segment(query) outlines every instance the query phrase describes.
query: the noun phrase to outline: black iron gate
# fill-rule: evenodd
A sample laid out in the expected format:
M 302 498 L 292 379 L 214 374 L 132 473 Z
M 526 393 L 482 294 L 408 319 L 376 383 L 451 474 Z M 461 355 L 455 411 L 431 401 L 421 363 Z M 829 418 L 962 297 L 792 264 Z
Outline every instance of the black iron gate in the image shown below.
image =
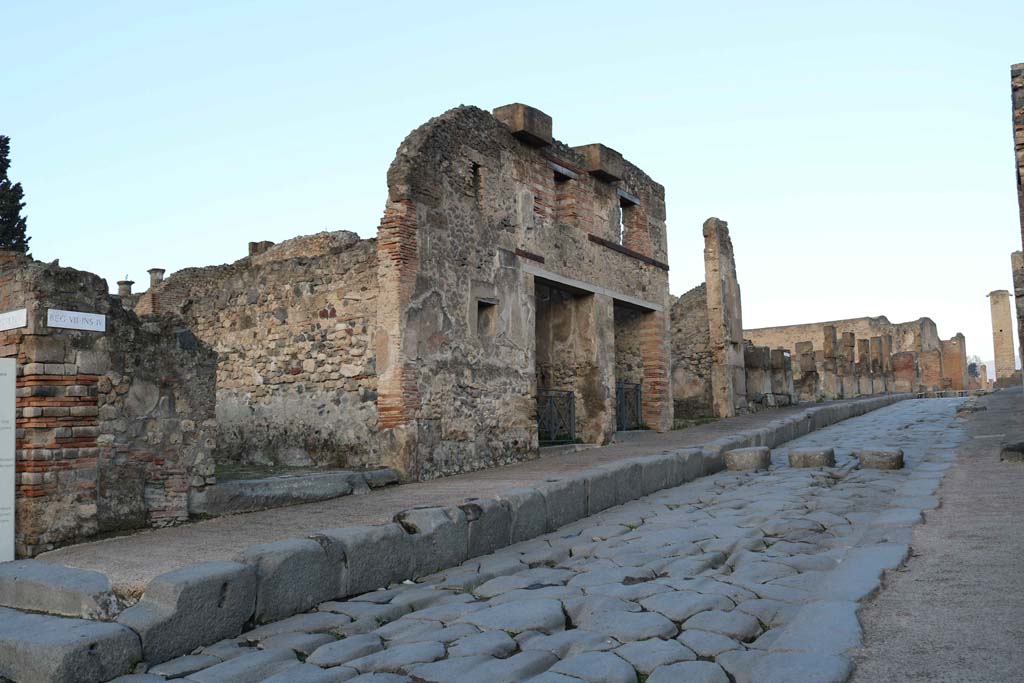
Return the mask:
M 573 392 L 560 390 L 540 389 L 537 397 L 538 432 L 540 445 L 548 445 L 564 443 L 571 443 L 575 441 L 575 398 Z
M 623 382 L 618 382 L 616 386 L 616 429 L 619 431 L 634 430 L 642 428 L 642 415 L 641 408 L 642 402 L 641 385 L 637 383 Z

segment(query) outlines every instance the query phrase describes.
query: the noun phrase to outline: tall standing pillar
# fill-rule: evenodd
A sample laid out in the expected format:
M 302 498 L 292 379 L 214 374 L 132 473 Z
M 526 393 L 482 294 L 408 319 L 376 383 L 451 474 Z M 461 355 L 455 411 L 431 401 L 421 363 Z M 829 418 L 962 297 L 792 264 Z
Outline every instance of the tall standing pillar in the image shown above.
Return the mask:
M 742 316 L 740 290 L 737 278 L 732 244 L 729 235 L 727 223 L 716 218 L 710 218 L 703 224 L 705 270 L 710 346 L 714 355 L 712 371 L 712 403 L 716 417 L 728 417 L 747 410 L 746 395 Z
M 1006 290 L 994 290 L 987 295 L 990 301 L 996 380 L 1011 377 L 1015 369 L 1015 356 L 1012 323 L 1012 315 L 1010 303 L 1010 293 Z

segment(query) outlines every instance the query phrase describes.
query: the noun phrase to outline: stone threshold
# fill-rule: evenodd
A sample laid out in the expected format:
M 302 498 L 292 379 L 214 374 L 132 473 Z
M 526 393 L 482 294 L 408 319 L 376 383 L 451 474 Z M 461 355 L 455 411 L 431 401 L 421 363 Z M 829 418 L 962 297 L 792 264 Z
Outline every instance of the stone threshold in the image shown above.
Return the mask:
M 260 478 L 226 480 L 206 488 L 203 492 L 193 495 L 189 502 L 189 511 L 191 515 L 214 517 L 223 515 L 257 511 L 326 500 L 349 495 L 367 493 L 372 489 L 399 483 L 398 471 L 388 468 L 366 471 L 343 470 L 297 474 L 282 474 Z
M 399 512 L 392 523 L 327 529 L 307 536 L 254 545 L 231 561 L 212 561 L 184 566 L 151 579 L 138 603 L 122 610 L 108 578 L 103 574 L 30 559 L 0 564 L 0 675 L 20 681 L 106 681 L 130 672 L 140 660 L 154 665 L 241 633 L 245 628 L 305 612 L 321 602 L 355 596 L 402 581 L 416 580 L 521 541 L 529 540 L 606 509 L 723 470 L 726 451 L 755 446 L 773 447 L 827 426 L 912 397 L 898 393 L 833 404 L 821 404 L 698 446 L 622 460 L 504 492 L 494 498 L 470 499 L 455 507 L 422 506 Z

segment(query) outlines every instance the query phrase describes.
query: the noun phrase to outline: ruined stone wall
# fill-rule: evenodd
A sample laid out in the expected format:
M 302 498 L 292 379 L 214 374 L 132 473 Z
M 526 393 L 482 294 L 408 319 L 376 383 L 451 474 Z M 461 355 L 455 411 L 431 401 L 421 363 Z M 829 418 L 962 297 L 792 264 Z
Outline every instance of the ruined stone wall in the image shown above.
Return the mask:
M 640 326 L 643 315 L 640 311 L 623 306 L 614 306 L 615 360 L 615 376 L 617 382 L 633 383 L 638 384 L 642 383 L 644 375 L 644 365 L 641 347 Z
M 679 419 L 714 417 L 711 400 L 711 373 L 715 355 L 710 347 L 706 287 L 703 283 L 677 298 L 671 306 L 672 395 L 674 403 L 674 418 Z
M 867 339 L 877 336 L 892 335 L 893 352 L 938 350 L 940 340 L 935 323 L 929 318 L 921 318 L 917 320 L 901 323 L 892 323 L 884 316 L 880 316 L 762 328 L 743 330 L 744 338 L 756 345 L 778 348 L 795 348 L 796 343 L 802 341 L 810 341 L 819 349 L 825 348 L 825 327 L 831 326 L 840 331 L 852 333 L 857 339 Z
M 943 389 L 963 390 L 968 387 L 967 371 L 966 348 L 964 335 L 958 334 L 952 338 L 941 342 L 942 362 L 944 376 L 943 381 Z
M 157 284 L 140 299 L 136 312 L 161 311 L 178 313 L 201 340 L 218 352 L 217 390 L 218 460 L 296 466 L 364 467 L 378 465 L 375 344 L 377 293 L 376 240 L 360 240 L 354 233 L 339 231 L 300 237 L 275 245 L 257 243 L 253 254 L 230 265 L 186 269 Z
M 1022 330 L 1024 319 L 1024 252 L 1020 251 L 1016 251 L 1011 254 L 1011 263 L 1014 293 L 1013 291 L 1016 310 L 1017 322 L 1017 357 L 1024 360 L 1024 330 Z
M 142 323 L 109 294 L 106 283 L 96 275 L 0 251 L 0 310 L 27 309 L 27 327 L 0 332 L 0 356 L 17 358 L 16 553 L 26 556 L 105 533 L 148 526 L 163 526 L 187 520 L 189 494 L 213 483 L 215 354 L 175 319 L 157 316 Z M 56 309 L 101 314 L 106 318 L 106 332 L 91 332 L 47 327 L 47 310 Z
M 1011 102 L 1015 165 L 1015 180 L 1017 191 L 1022 245 L 1024 245 L 1024 63 L 1011 66 Z M 1017 319 L 1018 349 L 1019 357 L 1024 359 L 1024 254 L 1015 251 L 1012 258 L 1012 266 Z
M 403 142 L 388 173 L 389 196 L 378 235 L 380 297 L 377 330 L 380 423 L 395 466 L 421 479 L 518 461 L 536 454 L 535 284 L 556 284 L 581 294 L 576 303 L 591 323 L 587 363 L 594 369 L 577 404 L 585 440 L 606 441 L 614 430 L 615 371 L 614 300 L 629 301 L 647 309 L 640 321 L 640 351 L 643 358 L 644 419 L 654 429 L 668 429 L 670 413 L 664 189 L 614 151 L 599 145 L 571 149 L 550 137 L 550 117 L 521 105 L 495 110 L 503 119 L 474 107 L 457 107 L 413 131 Z M 492 322 L 481 328 L 480 315 Z
M 716 417 L 728 417 L 746 410 L 745 372 L 741 299 L 732 244 L 728 231 L 727 223 L 716 218 L 710 218 L 704 223 L 703 232 L 705 243 L 704 253 L 709 325 L 709 341 L 715 360 L 712 370 L 712 403 Z

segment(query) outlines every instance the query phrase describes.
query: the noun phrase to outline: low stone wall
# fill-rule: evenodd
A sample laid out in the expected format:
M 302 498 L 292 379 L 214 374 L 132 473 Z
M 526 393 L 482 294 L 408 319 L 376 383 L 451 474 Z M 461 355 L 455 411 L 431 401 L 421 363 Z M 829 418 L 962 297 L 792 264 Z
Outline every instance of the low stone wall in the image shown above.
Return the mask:
M 108 580 L 99 574 L 28 561 L 0 564 L 0 604 L 14 609 L 0 609 L 0 675 L 20 681 L 104 681 L 130 671 L 137 662 L 159 663 L 220 640 L 237 636 L 247 625 L 272 621 L 306 611 L 322 601 L 362 594 L 403 580 L 418 579 L 517 542 L 525 541 L 611 507 L 724 469 L 724 452 L 750 446 L 772 447 L 845 419 L 909 398 L 905 395 L 888 395 L 831 405 L 814 406 L 756 429 L 717 439 L 704 446 L 616 462 L 530 487 L 510 490 L 494 499 L 470 499 L 460 506 L 415 508 L 399 513 L 391 524 L 323 530 L 306 538 L 288 539 L 251 547 L 230 562 L 207 562 L 178 569 L 153 579 L 139 602 L 120 613 L 114 623 L 89 620 L 113 617 L 111 610 L 98 610 L 94 606 L 116 603 Z M 28 615 L 15 609 L 46 613 Z

